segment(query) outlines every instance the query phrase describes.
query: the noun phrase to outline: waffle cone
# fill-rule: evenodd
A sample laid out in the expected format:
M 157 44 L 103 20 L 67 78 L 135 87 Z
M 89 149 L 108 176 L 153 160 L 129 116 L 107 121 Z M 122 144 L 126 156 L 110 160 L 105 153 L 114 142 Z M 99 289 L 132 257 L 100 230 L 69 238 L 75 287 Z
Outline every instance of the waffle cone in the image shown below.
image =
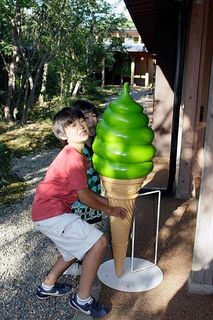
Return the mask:
M 131 228 L 133 212 L 135 204 L 135 201 L 138 195 L 138 193 L 146 177 L 140 178 L 139 179 L 125 180 L 114 179 L 106 177 L 101 176 L 101 178 L 110 206 L 117 207 L 121 207 L 126 208 L 127 212 L 127 218 L 123 219 L 111 216 L 110 217 L 110 223 L 112 243 L 113 256 L 115 265 L 115 271 L 117 276 L 121 276 L 123 271 L 123 265 L 126 255 L 128 244 L 130 229 Z

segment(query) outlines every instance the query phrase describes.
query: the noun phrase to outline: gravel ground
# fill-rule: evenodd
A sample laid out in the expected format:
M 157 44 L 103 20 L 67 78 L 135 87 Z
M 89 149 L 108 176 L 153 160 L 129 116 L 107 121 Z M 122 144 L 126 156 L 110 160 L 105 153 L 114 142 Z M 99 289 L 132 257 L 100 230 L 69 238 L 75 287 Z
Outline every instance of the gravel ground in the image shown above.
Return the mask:
M 24 156 L 19 159 L 13 159 L 12 164 L 13 170 L 28 182 L 28 189 L 24 199 L 9 206 L 0 205 L 0 210 L 1 214 L 0 221 L 0 287 L 0 320 L 21 320 L 48 319 L 53 320 L 64 319 L 83 319 L 86 317 L 79 314 L 69 307 L 68 296 L 57 298 L 53 298 L 42 301 L 36 298 L 35 294 L 36 288 L 55 261 L 57 257 L 57 252 L 52 243 L 44 236 L 40 233 L 34 230 L 31 220 L 31 206 L 35 189 L 38 183 L 43 177 L 49 164 L 59 151 L 55 149 L 44 152 L 36 155 Z M 79 278 L 68 275 L 61 276 L 61 282 L 65 282 L 72 285 L 72 291 L 75 291 L 79 282 Z M 96 283 L 95 288 L 99 287 L 99 283 Z

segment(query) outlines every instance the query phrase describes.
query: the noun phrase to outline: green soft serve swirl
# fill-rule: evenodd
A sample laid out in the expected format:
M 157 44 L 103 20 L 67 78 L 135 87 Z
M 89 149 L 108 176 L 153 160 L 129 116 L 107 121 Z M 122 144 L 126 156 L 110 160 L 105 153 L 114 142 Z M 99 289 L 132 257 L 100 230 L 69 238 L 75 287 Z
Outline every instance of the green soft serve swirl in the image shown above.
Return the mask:
M 155 154 L 155 148 L 152 144 L 154 136 L 153 130 L 148 126 L 149 120 L 146 114 L 143 113 L 143 107 L 132 99 L 129 93 L 129 84 L 125 82 L 123 89 L 119 98 L 110 102 L 108 107 L 104 112 L 102 120 L 98 123 L 96 132 L 97 132 L 92 148 L 94 152 L 92 160 L 94 168 L 100 175 L 111 178 L 118 179 L 134 179 L 143 177 L 150 173 L 153 168 L 153 162 L 152 160 Z

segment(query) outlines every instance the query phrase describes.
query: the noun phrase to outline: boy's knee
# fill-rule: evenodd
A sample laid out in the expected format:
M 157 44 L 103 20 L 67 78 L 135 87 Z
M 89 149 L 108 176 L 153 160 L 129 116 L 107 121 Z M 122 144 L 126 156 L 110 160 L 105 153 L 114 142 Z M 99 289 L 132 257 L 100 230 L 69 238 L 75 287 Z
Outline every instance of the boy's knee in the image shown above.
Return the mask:
M 102 249 L 106 249 L 107 245 L 107 239 L 105 235 L 102 235 L 99 239 L 97 243 L 98 243 L 98 244 Z

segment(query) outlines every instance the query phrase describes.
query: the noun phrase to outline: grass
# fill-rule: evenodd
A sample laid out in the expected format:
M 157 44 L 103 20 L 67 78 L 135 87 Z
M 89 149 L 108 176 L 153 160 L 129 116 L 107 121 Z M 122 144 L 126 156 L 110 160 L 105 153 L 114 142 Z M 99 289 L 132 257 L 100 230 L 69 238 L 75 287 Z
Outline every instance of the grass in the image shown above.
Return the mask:
M 0 155 L 1 153 L 0 162 L 0 203 L 5 204 L 10 204 L 16 200 L 21 198 L 26 190 L 27 186 L 26 182 L 22 180 L 11 170 L 10 163 L 11 158 L 15 157 L 18 158 L 36 151 L 39 151 L 45 149 L 53 148 L 54 146 L 58 146 L 58 142 L 51 132 L 51 123 L 50 119 L 46 119 L 46 120 L 42 122 L 38 121 L 30 122 L 24 126 L 20 126 L 12 124 L 3 124 L 0 133 Z
M 24 125 L 2 122 L 0 126 L 0 203 L 7 205 L 9 205 L 14 202 L 23 197 L 27 187 L 27 183 L 18 177 L 11 169 L 10 164 L 11 158 L 15 157 L 18 158 L 24 155 L 49 149 L 56 147 L 60 147 L 60 144 L 53 134 L 51 128 L 53 115 L 64 106 L 69 105 L 79 98 L 88 100 L 92 102 L 97 106 L 103 103 L 106 97 L 116 94 L 116 89 L 112 87 L 102 89 L 98 89 L 95 94 L 79 96 L 62 102 L 57 98 L 56 98 L 41 106 L 36 105 L 29 115 L 28 122 Z

